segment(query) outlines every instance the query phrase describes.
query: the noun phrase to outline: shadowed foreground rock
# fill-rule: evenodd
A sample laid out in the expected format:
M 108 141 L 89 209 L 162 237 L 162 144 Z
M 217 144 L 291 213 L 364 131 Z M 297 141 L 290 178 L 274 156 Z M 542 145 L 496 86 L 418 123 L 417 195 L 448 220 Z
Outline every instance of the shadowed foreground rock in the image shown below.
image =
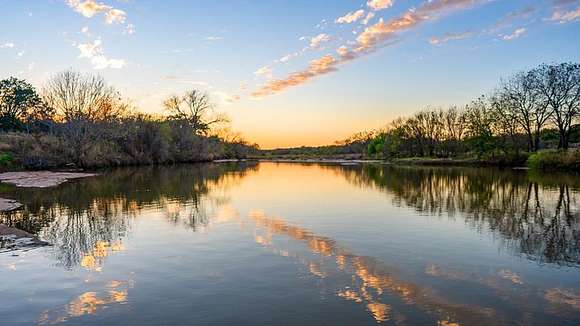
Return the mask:
M 33 248 L 50 245 L 48 243 L 40 240 L 34 235 L 19 229 L 9 227 L 0 223 L 0 253 L 13 251 L 18 250 L 32 249 Z
M 0 253 L 9 252 L 16 250 L 23 250 L 47 245 L 49 243 L 39 240 L 36 236 L 25 231 L 7 226 L 3 224 L 0 224 Z M 23 205 L 16 201 L 15 200 L 0 198 L 0 212 L 9 212 L 20 209 Z
M 85 173 L 62 172 L 42 171 L 27 171 L 23 172 L 12 172 L 0 173 L 0 181 L 16 185 L 17 187 L 38 188 L 45 188 L 59 185 L 69 180 L 74 179 L 94 176 L 97 174 Z
M 14 200 L 8 199 L 0 198 L 0 212 L 8 212 L 16 210 L 22 207 L 22 204 Z

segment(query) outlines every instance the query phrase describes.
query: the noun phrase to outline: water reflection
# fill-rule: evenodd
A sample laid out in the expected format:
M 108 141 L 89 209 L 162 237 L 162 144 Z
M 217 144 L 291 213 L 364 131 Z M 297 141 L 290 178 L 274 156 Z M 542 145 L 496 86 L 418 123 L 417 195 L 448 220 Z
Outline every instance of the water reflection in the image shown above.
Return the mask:
M 44 311 L 40 316 L 38 320 L 38 325 L 51 325 L 65 322 L 73 318 L 94 314 L 105 308 L 110 306 L 126 304 L 129 290 L 135 285 L 131 280 L 127 281 L 111 280 L 103 288 L 105 289 L 98 292 L 94 291 L 88 291 L 81 294 L 63 306 Z
M 256 238 L 256 242 L 285 257 L 293 257 L 306 266 L 311 274 L 317 277 L 326 278 L 332 269 L 336 272 L 345 273 L 349 276 L 343 284 L 336 284 L 341 288 L 335 292 L 337 296 L 364 306 L 372 317 L 379 323 L 392 320 L 398 323 L 404 322 L 407 318 L 401 311 L 395 310 L 388 302 L 392 302 L 395 297 L 400 303 L 417 307 L 427 314 L 437 316 L 441 324 L 451 325 L 453 321 L 460 321 L 469 323 L 496 324 L 498 316 L 492 308 L 450 302 L 433 290 L 411 282 L 403 280 L 399 275 L 396 268 L 390 267 L 372 257 L 356 255 L 340 245 L 333 239 L 315 234 L 306 229 L 289 224 L 281 218 L 268 217 L 264 212 L 257 210 L 250 212 L 249 217 L 255 224 L 254 232 L 265 231 L 265 237 Z M 280 249 L 275 246 L 272 237 L 281 236 L 305 243 L 310 253 L 317 254 L 312 257 L 301 255 L 299 251 L 293 252 L 288 249 Z
M 100 177 L 65 184 L 48 192 L 44 190 L 17 189 L 13 194 L 26 205 L 26 210 L 2 215 L 3 222 L 37 234 L 54 245 L 51 251 L 59 264 L 68 269 L 78 268 L 90 274 L 102 274 L 107 258 L 112 255 L 125 254 L 127 239 L 137 220 L 158 212 L 168 223 L 197 232 L 209 230 L 216 223 L 236 221 L 255 243 L 277 255 L 298 261 L 312 278 L 320 280 L 337 300 L 358 306 L 375 322 L 402 324 L 435 320 L 439 325 L 480 324 L 507 324 L 515 320 L 523 324 L 538 319 L 577 317 L 580 307 L 580 295 L 576 289 L 564 286 L 535 284 L 507 267 L 467 273 L 456 266 L 448 266 L 441 262 L 425 262 L 416 275 L 401 271 L 396 262 L 358 254 L 340 244 L 340 240 L 325 236 L 258 209 L 240 213 L 230 202 L 230 190 L 240 185 L 246 177 L 258 172 L 259 164 L 240 164 L 219 164 L 115 170 Z M 540 178 L 529 173 L 489 169 L 405 168 L 377 165 L 336 165 L 314 166 L 308 165 L 303 168 L 322 169 L 365 189 L 384 191 L 396 206 L 413 208 L 427 219 L 433 217 L 462 219 L 474 230 L 495 235 L 500 248 L 550 266 L 580 266 L 580 222 L 576 176 Z M 97 313 L 106 307 L 128 304 L 134 281 L 127 279 L 92 285 L 72 295 L 69 303 L 44 311 L 39 320 L 39 324 L 50 324 Z M 449 295 L 445 290 L 458 284 L 470 291 L 493 294 L 493 300 L 470 300 L 469 296 Z M 522 315 L 510 315 L 514 310 Z
M 326 166 L 326 168 L 345 178 L 350 182 L 362 187 L 372 187 L 388 193 L 393 196 L 393 203 L 398 206 L 411 207 L 424 215 L 456 217 L 461 215 L 472 228 L 482 231 L 490 231 L 498 235 L 503 247 L 516 254 L 523 254 L 528 258 L 543 263 L 552 263 L 576 266 L 580 264 L 580 212 L 578 208 L 580 196 L 577 191 L 580 187 L 580 178 L 574 175 L 550 175 L 541 177 L 522 171 L 474 168 L 400 167 L 380 165 L 363 165 L 358 167 L 346 166 Z
M 69 183 L 50 190 L 16 189 L 12 195 L 20 199 L 26 209 L 21 211 L 2 214 L 0 220 L 4 223 L 39 235 L 54 246 L 54 253 L 59 263 L 69 269 L 79 265 L 89 269 L 100 269 L 104 258 L 111 253 L 123 250 L 123 239 L 130 230 L 132 221 L 137 216 L 143 215 L 145 211 L 162 210 L 172 224 L 182 224 L 194 230 L 202 228 L 209 223 L 207 215 L 208 204 L 221 205 L 228 200 L 225 194 L 226 189 L 238 183 L 245 174 L 256 169 L 256 164 L 229 165 L 227 164 L 181 165 L 170 167 L 154 167 L 121 169 L 106 173 L 99 177 Z

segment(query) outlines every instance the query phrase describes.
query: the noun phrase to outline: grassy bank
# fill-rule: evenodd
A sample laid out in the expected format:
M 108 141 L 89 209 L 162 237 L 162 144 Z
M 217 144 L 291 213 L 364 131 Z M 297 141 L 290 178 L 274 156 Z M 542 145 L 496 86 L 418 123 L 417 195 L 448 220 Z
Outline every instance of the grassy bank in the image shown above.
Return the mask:
M 580 150 L 574 150 L 563 151 L 553 150 L 546 150 L 531 154 L 528 159 L 527 162 L 528 167 L 538 170 L 561 170 L 580 171 Z
M 105 127 L 99 128 L 97 133 L 87 131 L 81 134 L 72 134 L 65 132 L 31 134 L 16 132 L 4 133 L 0 134 L 0 170 L 31 170 L 69 168 L 89 169 L 118 166 L 164 164 L 202 162 L 218 159 L 244 158 L 254 149 L 241 142 L 228 142 L 216 137 L 210 137 L 194 135 L 184 127 L 166 126 L 162 123 L 145 126 L 140 124 L 134 125 L 130 123 L 108 123 Z

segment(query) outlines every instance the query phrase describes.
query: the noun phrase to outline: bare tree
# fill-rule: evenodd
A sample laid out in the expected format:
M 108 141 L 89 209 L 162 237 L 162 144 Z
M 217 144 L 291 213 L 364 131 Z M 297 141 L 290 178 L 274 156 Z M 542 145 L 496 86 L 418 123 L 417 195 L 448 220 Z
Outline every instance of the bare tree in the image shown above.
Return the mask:
M 111 120 L 121 117 L 127 110 L 127 104 L 123 102 L 119 94 L 113 87 L 109 86 L 101 76 L 88 74 L 83 74 L 73 71 L 64 71 L 56 75 L 48 81 L 43 90 L 43 97 L 47 105 L 55 109 L 60 119 L 68 122 L 81 120 L 86 121 L 94 121 Z
M 520 72 L 502 83 L 501 87 L 496 97 L 496 104 L 503 103 L 505 109 L 503 113 L 508 115 L 522 128 L 526 135 L 528 140 L 528 150 L 533 151 L 537 151 L 540 147 L 540 132 L 543 127 L 551 115 L 551 111 L 547 109 L 547 102 L 542 100 L 540 91 L 539 93 L 535 86 L 535 75 L 533 71 L 527 72 Z
M 527 110 L 525 111 L 520 110 L 514 102 L 515 98 L 510 97 L 504 89 L 490 96 L 490 103 L 492 110 L 490 113 L 494 120 L 493 127 L 494 135 L 501 146 L 498 146 L 507 153 L 508 149 L 515 149 L 516 153 L 519 154 L 520 148 L 518 140 L 522 134 L 526 135 L 527 150 L 532 151 L 534 147 L 532 132 L 532 112 Z
M 457 106 L 450 106 L 447 110 L 443 112 L 443 127 L 446 140 L 456 141 L 460 141 L 464 138 L 466 130 L 467 125 L 465 112 L 458 110 Z
M 550 65 L 544 64 L 533 70 L 534 80 L 534 87 L 539 92 L 546 104 L 550 108 L 552 115 L 552 119 L 558 130 L 560 137 L 558 147 L 560 149 L 568 149 L 569 145 L 569 140 L 572 124 L 574 120 L 580 112 L 580 64 L 572 63 L 562 63 L 555 65 Z
M 193 128 L 195 134 L 207 135 L 212 125 L 225 122 L 229 120 L 223 115 L 214 113 L 214 106 L 211 102 L 209 96 L 205 93 L 195 90 L 187 91 L 184 96 L 180 97 L 174 95 L 168 98 L 164 103 L 164 107 L 170 114 L 170 118 L 187 123 L 191 127 Z

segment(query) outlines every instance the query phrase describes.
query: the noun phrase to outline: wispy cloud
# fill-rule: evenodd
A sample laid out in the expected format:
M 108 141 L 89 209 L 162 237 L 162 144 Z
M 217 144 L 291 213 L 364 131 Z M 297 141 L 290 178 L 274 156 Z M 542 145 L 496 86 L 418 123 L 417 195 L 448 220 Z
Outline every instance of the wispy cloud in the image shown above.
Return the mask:
M 442 36 L 436 37 L 438 36 L 431 37 L 428 42 L 432 45 L 437 46 L 441 45 L 450 41 L 460 40 L 468 38 L 474 35 L 470 32 L 463 32 L 461 33 L 447 33 Z
M 395 42 L 398 33 L 415 28 L 426 22 L 434 20 L 446 13 L 469 8 L 481 3 L 487 2 L 489 0 L 428 0 L 419 7 L 410 9 L 403 14 L 387 21 L 381 20 L 365 29 L 357 38 L 353 46 L 343 45 L 337 49 L 338 59 L 332 55 L 328 54 L 318 59 L 311 61 L 307 69 L 295 72 L 285 78 L 270 80 L 252 93 L 253 97 L 259 98 L 281 92 L 288 88 L 300 85 L 318 76 L 335 71 L 339 65 L 356 59 L 374 51 L 383 46 L 388 45 Z M 372 8 L 380 8 L 384 5 L 392 5 L 392 1 L 369 1 L 368 5 Z
M 324 43 L 330 41 L 331 38 L 330 35 L 323 33 L 322 33 L 315 36 L 310 39 L 310 48 L 315 49 L 320 47 L 322 43 Z
M 377 11 L 380 10 L 386 9 L 390 7 L 394 4 L 394 0 L 370 0 L 367 2 L 367 6 L 373 10 Z
M 105 22 L 108 24 L 120 24 L 124 23 L 126 19 L 126 15 L 125 11 L 118 9 L 106 4 L 92 0 L 87 0 L 83 1 L 79 0 L 67 0 L 67 4 L 77 12 L 85 17 L 90 18 L 98 14 L 103 13 L 105 14 Z
M 365 12 L 365 11 L 361 9 L 356 11 L 347 13 L 343 16 L 339 17 L 335 20 L 335 23 L 342 24 L 348 24 L 353 23 L 360 19 L 364 16 Z
M 113 59 L 107 58 L 104 54 L 102 47 L 102 41 L 98 39 L 92 42 L 82 43 L 75 45 L 80 52 L 79 58 L 85 58 L 89 59 L 94 69 L 99 70 L 110 68 L 113 69 L 118 69 L 122 68 L 126 65 L 126 61 L 122 59 Z
M 563 24 L 573 22 L 580 18 L 580 0 L 553 0 L 553 11 L 552 15 L 549 20 Z
M 303 71 L 294 73 L 284 79 L 272 80 L 263 86 L 258 90 L 252 93 L 253 98 L 259 98 L 282 91 L 290 87 L 300 85 L 317 76 L 336 70 L 337 60 L 331 55 L 326 55 L 318 59 L 311 61 L 308 69 Z
M 14 48 L 15 46 L 15 44 L 11 42 L 7 42 L 5 43 L 0 43 L 0 48 Z
M 370 21 L 371 19 L 375 17 L 375 13 L 373 12 L 368 12 L 366 16 L 361 22 L 363 25 L 367 25 Z
M 513 22 L 518 20 L 530 18 L 537 10 L 534 6 L 527 6 L 518 10 L 510 12 L 504 16 L 499 19 L 492 27 L 485 31 L 485 33 L 494 34 L 503 29 L 511 26 Z
M 273 70 L 272 69 L 270 66 L 263 66 L 254 72 L 255 75 L 260 76 L 264 76 L 271 79 Z
M 580 7 L 577 7 L 577 8 L 569 10 L 559 10 L 554 12 L 551 17 L 550 20 L 558 22 L 562 24 L 563 24 L 575 21 L 579 19 L 580 17 Z
M 208 83 L 204 81 L 192 80 L 183 78 L 173 75 L 165 75 L 161 77 L 161 80 L 175 82 L 175 83 L 191 85 L 196 86 L 212 88 Z
M 205 40 L 210 41 L 217 41 L 222 40 L 225 38 L 218 36 L 209 36 L 205 37 Z
M 222 91 L 215 91 L 211 93 L 211 95 L 217 98 L 221 105 L 226 105 L 231 104 L 240 100 L 242 98 L 238 95 L 232 95 Z
M 127 24 L 124 29 L 123 34 L 131 35 L 135 33 L 135 28 L 133 24 Z
M 510 34 L 508 35 L 501 35 L 501 39 L 505 41 L 510 41 L 518 38 L 523 35 L 526 31 L 526 28 L 519 28 L 515 30 Z
M 298 55 L 298 53 L 292 53 L 284 56 L 277 60 L 277 62 L 285 63 L 292 59 L 294 57 Z

